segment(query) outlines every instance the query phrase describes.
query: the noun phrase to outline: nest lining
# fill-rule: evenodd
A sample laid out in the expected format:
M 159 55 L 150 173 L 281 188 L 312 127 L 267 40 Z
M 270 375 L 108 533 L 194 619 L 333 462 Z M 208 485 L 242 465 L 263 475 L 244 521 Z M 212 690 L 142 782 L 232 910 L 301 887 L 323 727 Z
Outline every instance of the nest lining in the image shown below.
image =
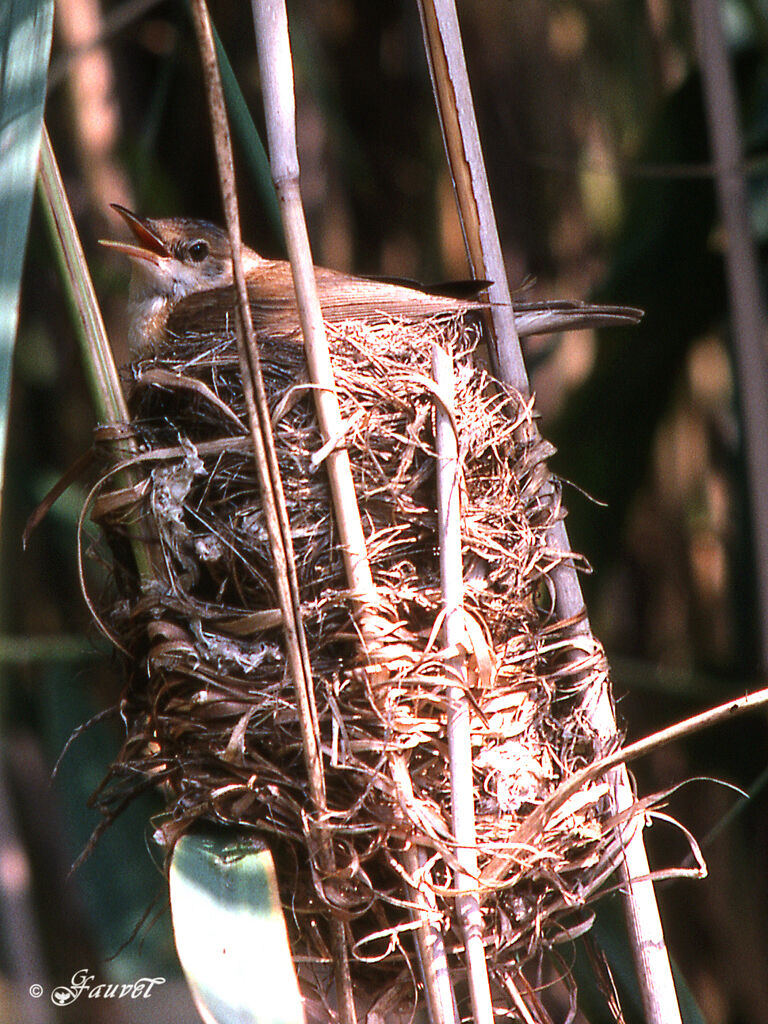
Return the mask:
M 189 335 L 132 368 L 132 432 L 141 454 L 127 457 L 105 443 L 106 471 L 94 491 L 91 513 L 110 549 L 115 586 L 95 602 L 102 625 L 129 656 L 130 676 L 122 706 L 128 736 L 95 800 L 108 817 L 148 780 L 164 788 L 170 813 L 164 832 L 169 842 L 200 819 L 252 827 L 269 838 L 290 907 L 294 950 L 310 961 L 328 959 L 317 923 L 330 912 L 343 915 L 354 956 L 365 963 L 383 961 L 390 979 L 408 963 L 408 908 L 418 887 L 429 889 L 436 917 L 449 923 L 453 896 L 445 657 L 437 628 L 442 607 L 435 504 L 434 391 L 430 371 L 430 341 L 449 348 L 455 360 L 469 688 L 481 892 L 491 977 L 569 933 L 574 911 L 613 864 L 615 836 L 605 820 L 605 783 L 588 785 L 551 818 L 533 844 L 515 843 L 517 827 L 559 784 L 596 756 L 597 741 L 578 710 L 581 689 L 608 681 L 601 650 L 578 651 L 540 604 L 560 555 L 548 547 L 547 532 L 560 514 L 559 492 L 543 465 L 551 450 L 531 429 L 532 405 L 491 381 L 476 358 L 477 329 L 461 320 L 369 326 L 354 321 L 329 328 L 334 371 L 371 568 L 391 634 L 376 673 L 370 674 L 350 602 L 324 468 L 313 456 L 322 448 L 300 343 L 294 336 L 260 339 L 260 351 L 290 522 L 313 672 L 323 760 L 336 872 L 323 871 L 317 853 L 317 821 L 309 796 L 293 687 L 287 675 L 269 543 L 259 498 L 233 336 Z M 154 579 L 139 581 L 128 543 L 129 534 L 143 536 L 152 551 Z M 426 852 L 428 866 L 416 880 L 403 869 L 403 853 L 410 845 Z M 447 929 L 449 951 L 460 950 L 460 938 Z

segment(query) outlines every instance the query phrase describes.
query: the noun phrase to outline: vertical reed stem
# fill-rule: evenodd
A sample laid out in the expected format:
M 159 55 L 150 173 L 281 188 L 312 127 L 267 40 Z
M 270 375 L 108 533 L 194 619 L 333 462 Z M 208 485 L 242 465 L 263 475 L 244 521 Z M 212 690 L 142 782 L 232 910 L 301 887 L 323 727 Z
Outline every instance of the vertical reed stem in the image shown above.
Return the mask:
M 474 786 L 470 721 L 470 706 L 467 694 L 466 656 L 463 652 L 465 633 L 463 605 L 463 569 L 461 541 L 460 472 L 454 410 L 455 381 L 452 357 L 434 342 L 432 348 L 432 371 L 442 402 L 436 409 L 437 488 L 441 583 L 445 618 L 443 628 L 445 648 L 458 651 L 446 659 L 446 678 L 456 680 L 447 687 L 447 724 L 451 786 L 452 822 L 457 845 L 456 856 L 463 870 L 456 872 L 455 883 L 457 888 L 456 907 L 464 936 L 470 992 L 475 1024 L 493 1024 L 494 1017 L 483 940 L 483 923 L 477 884 L 478 862 L 474 802 Z
M 313 390 L 319 424 L 324 441 L 342 434 L 343 428 L 327 339 L 315 280 L 313 263 L 299 187 L 299 165 L 296 144 L 292 61 L 284 0 L 252 0 L 266 115 L 271 170 L 278 197 L 292 272 L 310 379 L 318 386 Z M 378 605 L 377 593 L 372 578 L 348 454 L 345 448 L 335 448 L 327 457 L 326 464 L 349 585 L 364 641 L 374 642 L 376 628 L 371 613 Z
M 333 874 L 334 858 L 330 835 L 324 820 L 327 810 L 324 775 L 311 667 L 304 633 L 291 533 L 275 449 L 259 354 L 253 329 L 241 256 L 241 241 L 232 152 L 220 74 L 216 57 L 212 28 L 205 0 L 193 0 L 192 9 L 203 62 L 223 199 L 232 248 L 233 269 L 238 301 L 237 333 L 241 370 L 265 518 L 273 555 L 278 596 L 282 613 L 288 662 L 296 694 L 312 803 L 320 821 L 317 832 L 320 845 L 319 857 L 323 872 Z M 343 922 L 334 920 L 332 924 L 332 943 L 335 973 L 342 1024 L 356 1024 L 346 941 Z
M 519 343 L 480 142 L 460 32 L 455 0 L 419 0 L 425 43 L 442 130 L 470 262 L 476 276 L 491 280 L 491 337 L 488 342 L 495 370 L 501 379 L 525 395 L 531 392 Z M 626 890 L 627 915 L 638 968 L 638 979 L 649 1024 L 673 1024 L 681 1020 L 664 937 L 640 827 L 630 821 L 624 830 L 628 836 L 620 871 Z M 564 558 L 552 573 L 556 591 L 556 613 L 559 619 L 580 618 L 574 632 L 590 641 L 592 635 L 575 567 L 570 559 Z M 601 742 L 616 739 L 617 728 L 608 690 L 603 685 L 588 692 L 582 705 Z M 609 775 L 614 812 L 630 807 L 635 800 L 626 769 L 622 765 Z M 566 527 L 561 520 L 549 531 L 548 540 L 555 550 L 567 555 L 570 549 Z
M 276 587 L 282 613 L 288 661 L 297 697 L 312 800 L 321 815 L 325 809 L 325 789 L 312 678 L 302 620 L 290 529 L 271 427 L 269 412 L 247 294 L 241 256 L 242 248 L 232 152 L 222 86 L 216 56 L 212 29 L 205 0 L 193 0 L 192 8 L 201 54 L 212 123 L 222 195 L 232 248 L 233 268 L 238 300 L 237 335 L 242 380 L 266 525 L 274 562 Z
M 460 1024 L 455 1004 L 442 931 L 439 926 L 430 920 L 430 911 L 436 911 L 436 900 L 421 889 L 412 887 L 410 895 L 419 908 L 412 913 L 422 922 L 416 933 L 416 943 L 425 991 L 428 1014 L 431 1024 Z M 405 868 L 413 879 L 421 877 L 426 860 L 425 852 L 412 846 L 404 854 Z

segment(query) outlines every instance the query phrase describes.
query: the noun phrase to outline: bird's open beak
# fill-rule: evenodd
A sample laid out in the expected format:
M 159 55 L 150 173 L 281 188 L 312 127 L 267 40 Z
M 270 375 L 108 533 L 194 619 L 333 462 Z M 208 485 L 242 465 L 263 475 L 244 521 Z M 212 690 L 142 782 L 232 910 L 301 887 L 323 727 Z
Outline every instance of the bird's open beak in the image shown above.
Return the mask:
M 172 255 L 165 242 L 159 236 L 147 220 L 140 218 L 124 207 L 118 204 L 110 204 L 127 224 L 139 244 L 108 240 L 100 240 L 100 244 L 111 249 L 122 253 L 132 259 L 152 264 L 158 267 L 162 265 L 162 261 L 169 259 Z

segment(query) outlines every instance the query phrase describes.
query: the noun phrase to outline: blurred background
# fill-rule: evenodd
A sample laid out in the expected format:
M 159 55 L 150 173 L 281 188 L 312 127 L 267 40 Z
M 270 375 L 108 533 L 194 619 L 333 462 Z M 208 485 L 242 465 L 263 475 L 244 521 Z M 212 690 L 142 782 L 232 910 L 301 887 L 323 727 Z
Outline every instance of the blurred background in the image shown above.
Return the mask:
M 593 626 L 610 656 L 621 724 L 629 740 L 763 684 L 752 538 L 768 524 L 753 522 L 744 471 L 740 400 L 734 382 L 723 254 L 699 75 L 687 5 L 665 0 L 487 0 L 459 5 L 468 63 L 511 287 L 541 298 L 591 298 L 641 306 L 647 313 L 640 327 L 530 341 L 525 349 L 544 433 L 559 449 L 551 465 L 565 480 L 571 542 L 593 567 L 583 583 Z M 21 550 L 23 525 L 46 491 L 90 444 L 94 419 L 80 366 L 74 329 L 44 219 L 36 207 L 29 238 L 14 378 L 2 540 L 6 572 L 1 601 L 3 768 L 0 814 L 19 841 L 16 858 L 1 867 L 6 894 L 0 940 L 0 1021 L 20 1021 L 10 980 L 24 962 L 29 980 L 62 985 L 82 966 L 104 980 L 163 975 L 169 980 L 145 1005 L 93 1000 L 39 1018 L 66 1022 L 196 1020 L 175 969 L 161 864 L 151 844 L 153 801 L 132 807 L 105 835 L 82 867 L 68 874 L 98 821 L 87 805 L 121 739 L 117 716 L 76 736 L 52 783 L 51 771 L 73 729 L 119 701 L 123 671 L 94 630 L 79 590 L 74 537 L 84 491 L 73 486 Z M 289 4 L 296 77 L 302 187 L 316 262 L 337 268 L 435 282 L 469 275 L 424 55 L 417 7 L 408 0 L 305 0 Z M 112 201 L 149 216 L 182 214 L 222 221 L 200 66 L 188 9 L 181 0 L 58 0 L 46 117 L 120 363 L 127 359 L 122 312 L 127 294 L 127 266 L 96 243 L 120 232 Z M 658 888 L 671 952 L 707 1023 L 757 1024 L 768 1019 L 768 819 L 765 716 L 756 713 L 660 751 L 632 767 L 641 795 L 691 781 L 669 797 L 667 809 L 701 840 L 710 871 L 707 880 L 663 883 Z M 723 9 L 741 106 L 752 225 L 765 271 L 768 241 L 768 6 L 761 0 L 728 0 Z M 262 115 L 250 6 L 213 1 L 210 9 L 238 85 L 260 131 Z M 244 239 L 264 255 L 282 256 L 280 238 L 260 196 L 251 149 L 235 133 Z M 688 845 L 671 827 L 660 822 L 647 831 L 652 865 L 664 869 L 684 860 Z M 32 895 L 34 930 L 13 899 L 28 884 Z M 609 1019 L 585 988 L 584 1010 L 593 1022 Z M 606 899 L 600 935 L 615 935 L 612 900 Z M 714 781 L 723 780 L 751 793 L 748 801 Z

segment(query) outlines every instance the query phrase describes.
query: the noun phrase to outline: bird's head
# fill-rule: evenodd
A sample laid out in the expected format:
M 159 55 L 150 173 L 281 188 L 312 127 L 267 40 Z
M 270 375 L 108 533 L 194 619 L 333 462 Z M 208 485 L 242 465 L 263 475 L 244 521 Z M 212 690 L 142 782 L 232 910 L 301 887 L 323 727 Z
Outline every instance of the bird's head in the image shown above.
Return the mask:
M 206 221 L 180 217 L 151 219 L 139 217 L 124 207 L 113 203 L 114 208 L 127 224 L 134 238 L 133 242 L 104 240 L 100 243 L 131 258 L 132 270 L 129 303 L 129 345 L 134 352 L 141 352 L 156 345 L 163 337 L 168 317 L 179 301 L 192 294 L 228 287 L 233 284 L 231 248 L 228 236 L 222 229 Z M 254 273 L 266 261 L 256 253 L 244 246 L 242 252 L 245 274 Z
M 135 243 L 102 240 L 102 244 L 129 257 L 133 265 L 131 288 L 131 301 L 161 299 L 172 304 L 191 293 L 232 284 L 232 264 L 230 243 L 227 234 L 215 225 L 205 221 L 186 218 L 167 218 L 159 219 L 141 218 L 119 205 L 113 203 L 113 208 L 119 213 L 132 232 Z

